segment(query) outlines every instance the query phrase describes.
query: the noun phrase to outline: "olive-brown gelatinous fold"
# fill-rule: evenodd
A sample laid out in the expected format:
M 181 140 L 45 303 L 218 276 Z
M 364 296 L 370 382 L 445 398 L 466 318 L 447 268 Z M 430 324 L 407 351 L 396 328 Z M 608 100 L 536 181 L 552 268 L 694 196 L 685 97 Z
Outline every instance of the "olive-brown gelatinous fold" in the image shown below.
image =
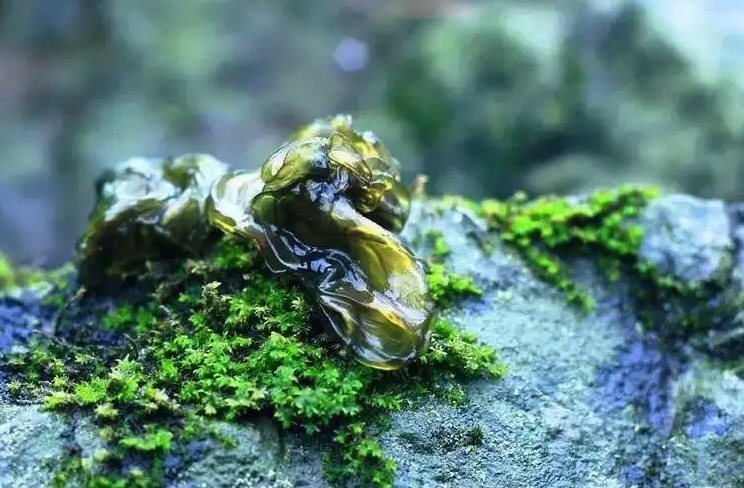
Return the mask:
M 377 136 L 369 131 L 358 133 L 352 128 L 352 118 L 347 115 L 337 115 L 324 119 L 318 119 L 296 131 L 290 139 L 296 141 L 313 137 L 329 137 L 336 132 L 344 136 L 353 149 L 355 155 L 362 158 L 366 178 L 363 182 L 362 190 L 354 195 L 355 205 L 360 212 L 387 229 L 397 233 L 401 231 L 410 214 L 410 193 L 400 182 L 401 173 L 399 161 L 393 157 Z
M 274 273 L 288 273 L 300 278 L 315 298 L 331 327 L 343 342 L 353 350 L 358 361 L 378 369 L 396 369 L 427 347 L 433 318 L 433 307 L 423 266 L 393 233 L 371 218 L 378 215 L 385 224 L 396 220 L 386 214 L 379 197 L 379 188 L 394 188 L 398 181 L 384 181 L 384 176 L 395 179 L 395 173 L 384 167 L 385 161 L 372 155 L 373 170 L 349 138 L 341 132 L 332 132 L 326 136 L 311 135 L 286 143 L 265 162 L 260 173 L 263 186 L 258 191 L 254 177 L 244 174 L 223 178 L 215 187 L 207 209 L 214 224 L 229 233 L 256 238 L 267 265 Z M 242 214 L 237 210 L 254 193 L 250 206 Z M 401 187 L 400 197 L 408 204 L 407 192 Z M 395 209 L 394 218 L 404 213 L 399 209 Z M 378 178 L 379 186 L 370 185 Z
M 146 260 L 156 260 L 200 253 L 215 233 L 205 217 L 204 205 L 215 180 L 229 171 L 227 165 L 206 154 L 189 154 L 180 157 L 163 159 L 133 158 L 120 163 L 104 173 L 96 181 L 97 204 L 90 216 L 88 228 L 78 243 L 78 253 L 80 280 L 89 288 L 137 271 Z
M 100 270 L 114 270 L 114 276 L 132 268 L 139 260 L 164 258 L 177 253 L 199 253 L 211 242 L 212 229 L 240 238 L 256 241 L 270 271 L 299 278 L 317 302 L 332 329 L 361 363 L 380 369 L 396 369 L 428 347 L 434 311 L 423 266 L 395 234 L 406 222 L 410 207 L 410 194 L 400 183 L 399 164 L 370 132 L 359 134 L 352 129 L 350 117 L 337 116 L 304 126 L 266 161 L 259 172 L 229 171 L 226 165 L 206 155 L 192 155 L 162 161 L 141 159 L 128 160 L 100 178 L 98 185 L 98 202 L 79 248 L 81 278 L 86 286 L 99 283 L 111 275 Z

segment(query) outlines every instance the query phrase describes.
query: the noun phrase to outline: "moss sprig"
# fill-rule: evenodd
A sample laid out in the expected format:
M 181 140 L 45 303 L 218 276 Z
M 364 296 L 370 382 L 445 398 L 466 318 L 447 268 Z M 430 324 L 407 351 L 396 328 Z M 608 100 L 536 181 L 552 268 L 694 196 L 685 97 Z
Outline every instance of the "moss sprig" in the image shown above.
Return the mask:
M 443 264 L 433 262 L 428 263 L 427 277 L 431 295 L 437 305 L 441 308 L 448 308 L 457 302 L 469 298 L 476 298 L 482 296 L 483 292 L 481 288 L 476 285 L 471 277 L 449 272 Z

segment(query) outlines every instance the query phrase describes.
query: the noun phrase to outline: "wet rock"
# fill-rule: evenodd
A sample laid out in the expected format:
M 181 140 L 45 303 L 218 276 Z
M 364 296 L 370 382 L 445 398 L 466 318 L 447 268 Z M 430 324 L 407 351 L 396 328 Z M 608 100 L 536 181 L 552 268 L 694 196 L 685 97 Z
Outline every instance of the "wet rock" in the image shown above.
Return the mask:
M 482 225 L 473 215 L 455 208 L 439 214 L 421 205 L 414 208 L 404 235 L 422 255 L 431 251 L 419 238 L 434 228 L 442 232 L 451 252 L 444 263 L 453 272 L 472 275 L 485 292 L 481 298 L 467 300 L 445 314 L 449 320 L 496 347 L 508 370 L 503 381 L 480 381 L 467 385 L 464 405 L 453 405 L 431 398 L 393 415 L 389 429 L 379 434 L 383 447 L 399 464 L 397 487 L 424 488 L 432 487 L 593 488 L 744 487 L 744 382 L 724 366 L 711 364 L 710 357 L 688 344 L 668 344 L 662 337 L 642 332 L 636 312 L 630 307 L 629 284 L 620 282 L 610 288 L 589 264 L 574 263 L 579 281 L 595 298 L 597 309 L 587 316 L 568 304 L 559 291 L 536 279 L 517 256 L 498 244 L 490 255 L 484 253 L 475 235 Z M 222 487 L 325 487 L 316 439 L 280 431 L 268 420 L 254 423 L 222 426 L 240 441 L 237 450 L 213 445 L 179 445 L 179 455 L 167 465 L 173 488 Z M 734 248 L 720 203 L 676 196 L 663 198 L 644 218 L 651 231 L 643 254 L 686 283 L 714 281 Z M 15 460 L 0 466 L 0 486 L 20 487 L 49 478 L 49 470 L 27 442 L 5 442 L 3 459 Z M 43 440 L 44 453 L 60 453 L 64 425 L 26 410 L 23 432 L 33 432 Z M 14 433 L 16 413 L 0 415 L 0 430 Z M 4 466 L 13 466 L 14 478 L 1 478 Z M 75 438 L 81 444 L 89 445 L 77 424 Z M 3 405 L 5 411 L 22 407 Z

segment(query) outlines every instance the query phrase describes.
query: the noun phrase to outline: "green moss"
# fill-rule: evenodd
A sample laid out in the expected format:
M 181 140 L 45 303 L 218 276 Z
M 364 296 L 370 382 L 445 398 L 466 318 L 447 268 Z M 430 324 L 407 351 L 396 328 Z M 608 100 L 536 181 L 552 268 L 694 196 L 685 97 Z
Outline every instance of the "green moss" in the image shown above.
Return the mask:
M 8 258 L 0 252 L 0 294 L 18 288 L 36 288 L 44 290 L 44 303 L 50 306 L 59 307 L 63 306 L 65 292 L 69 285 L 68 278 L 74 271 L 74 267 L 71 263 L 49 270 L 38 269 L 25 266 L 13 266 Z
M 71 308 L 65 324 L 61 324 L 62 340 L 35 342 L 27 353 L 6 358 L 5 369 L 12 375 L 7 392 L 45 397 L 45 408 L 62 413 L 89 412 L 108 448 L 89 459 L 71 451 L 57 474 L 57 487 L 74 480 L 86 487 L 120 487 L 163 486 L 163 459 L 189 438 L 219 437 L 208 428 L 208 420 L 236 421 L 258 415 L 270 415 L 280 427 L 322 436 L 327 442 L 326 463 L 328 478 L 336 483 L 353 478 L 371 486 L 393 486 L 396 464 L 386 456 L 371 429 L 383 425 L 386 413 L 400 409 L 411 399 L 430 394 L 461 402 L 463 381 L 484 376 L 497 378 L 505 373 L 494 350 L 443 320 L 436 322 L 429 351 L 400 371 L 380 371 L 360 365 L 336 341 L 322 331 L 300 287 L 263 273 L 253 247 L 224 239 L 213 257 L 179 263 L 176 269 L 135 284 L 114 308 L 89 320 L 81 320 L 91 309 L 83 298 Z M 444 274 L 443 268 L 434 268 L 440 301 L 450 303 L 462 296 L 478 292 L 472 282 Z
M 443 264 L 434 262 L 430 262 L 428 268 L 427 277 L 432 297 L 437 305 L 442 308 L 446 308 L 451 306 L 456 301 L 471 297 L 478 297 L 482 295 L 482 290 L 474 283 L 470 277 L 456 274 L 448 272 Z
M 440 262 L 450 255 L 451 250 L 445 240 L 443 232 L 439 230 L 432 229 L 426 233 L 425 237 L 428 243 L 433 248 L 432 259 L 436 262 Z
M 631 219 L 640 216 L 647 203 L 658 195 L 658 188 L 622 186 L 615 189 L 598 190 L 579 203 L 567 198 L 548 196 L 528 202 L 525 194 L 519 193 L 507 201 L 485 200 L 475 209 L 476 213 L 485 219 L 490 229 L 498 232 L 502 241 L 516 249 L 538 276 L 565 292 L 568 300 L 589 311 L 593 306 L 593 301 L 587 292 L 576 285 L 570 273 L 560 261 L 558 255 L 600 256 L 599 260 L 606 277 L 611 280 L 619 280 L 621 268 L 626 264 L 638 264 L 638 255 L 643 236 L 642 226 L 629 223 Z
M 8 258 L 4 254 L 0 253 L 0 290 L 9 287 L 14 286 L 15 282 L 15 272 Z
M 519 193 L 507 201 L 487 200 L 475 202 L 459 197 L 448 197 L 438 203 L 440 210 L 452 205 L 462 206 L 474 212 L 485 220 L 489 233 L 497 233 L 504 244 L 517 251 L 537 276 L 564 292 L 568 300 L 585 311 L 591 311 L 595 305 L 589 292 L 578 285 L 571 272 L 564 264 L 564 258 L 579 257 L 594 259 L 606 280 L 617 281 L 622 276 L 629 280 L 636 310 L 645 327 L 661 330 L 660 324 L 667 325 L 662 332 L 668 336 L 687 336 L 705 331 L 710 326 L 711 298 L 728 294 L 730 277 L 702 286 L 684 284 L 674 277 L 662 274 L 650 263 L 640 259 L 640 249 L 644 236 L 644 230 L 635 219 L 641 216 L 649 202 L 657 198 L 660 192 L 658 188 L 624 185 L 616 188 L 599 190 L 582 199 L 568 197 L 546 196 L 529 201 L 525 193 Z M 735 299 L 726 295 L 717 315 L 735 313 L 734 308 L 740 307 Z M 658 308 L 659 303 L 669 304 L 664 310 Z
M 70 297 L 71 287 L 70 277 L 75 274 L 75 269 L 73 263 L 69 263 L 49 271 L 37 271 L 33 279 L 23 286 L 32 287 L 36 284 L 41 285 L 47 285 L 50 287 L 43 296 L 42 300 L 45 305 L 57 308 L 62 308 L 65 304 L 66 300 Z

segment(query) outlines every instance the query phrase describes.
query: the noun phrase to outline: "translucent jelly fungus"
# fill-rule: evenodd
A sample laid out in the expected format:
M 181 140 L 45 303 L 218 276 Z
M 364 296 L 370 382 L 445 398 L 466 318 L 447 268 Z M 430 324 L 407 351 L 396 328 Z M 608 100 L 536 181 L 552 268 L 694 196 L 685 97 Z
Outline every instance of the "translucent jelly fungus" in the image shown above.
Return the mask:
M 435 310 L 422 264 L 395 234 L 403 228 L 410 210 L 410 193 L 400 182 L 400 165 L 372 132 L 356 133 L 349 116 L 335 116 L 305 125 L 264 162 L 259 172 L 235 171 L 208 155 L 189 155 L 162 160 L 129 159 L 103 175 L 97 183 L 98 202 L 92 214 L 89 229 L 79 243 L 81 279 L 89 288 L 124 275 L 145 261 L 200 253 L 210 245 L 217 229 L 233 237 L 255 241 L 271 272 L 290 275 L 303 283 L 320 308 L 330 329 L 351 349 L 359 362 L 380 369 L 396 369 L 428 347 Z

